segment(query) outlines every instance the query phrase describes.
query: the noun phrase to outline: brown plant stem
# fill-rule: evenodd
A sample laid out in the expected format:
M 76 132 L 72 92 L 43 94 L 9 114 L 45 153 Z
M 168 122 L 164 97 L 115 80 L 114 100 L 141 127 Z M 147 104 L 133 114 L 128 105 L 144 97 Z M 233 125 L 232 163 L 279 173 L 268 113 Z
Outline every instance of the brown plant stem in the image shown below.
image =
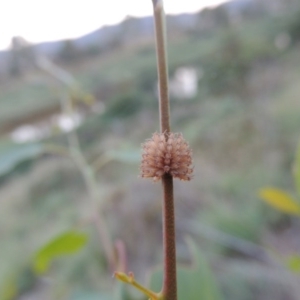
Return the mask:
M 163 299 L 166 300 L 177 300 L 177 287 L 176 264 L 175 220 L 173 189 L 173 179 L 171 175 L 166 173 L 162 178 L 163 194 L 164 198 L 163 209 L 163 236 L 164 258 L 164 275 L 162 291 Z M 152 0 L 153 4 L 155 27 L 156 44 L 159 87 L 159 100 L 160 122 L 161 132 L 166 134 L 166 140 L 170 131 L 170 108 L 169 101 L 168 78 L 168 72 L 166 48 L 165 27 L 164 23 L 165 19 L 162 0 Z
M 164 255 L 164 278 L 162 292 L 164 296 L 164 300 L 177 300 L 177 287 L 176 264 L 176 251 L 175 228 L 175 217 L 173 193 L 173 177 L 169 174 L 165 174 L 162 179 L 163 190 L 164 192 L 163 215 L 163 233 Z
M 169 100 L 168 77 L 168 69 L 167 62 L 165 30 L 165 19 L 162 1 L 160 0 L 153 0 L 154 17 L 155 25 L 156 44 L 157 58 L 158 77 L 159 83 L 159 102 L 160 120 L 161 132 L 168 134 L 170 131 L 170 111 Z

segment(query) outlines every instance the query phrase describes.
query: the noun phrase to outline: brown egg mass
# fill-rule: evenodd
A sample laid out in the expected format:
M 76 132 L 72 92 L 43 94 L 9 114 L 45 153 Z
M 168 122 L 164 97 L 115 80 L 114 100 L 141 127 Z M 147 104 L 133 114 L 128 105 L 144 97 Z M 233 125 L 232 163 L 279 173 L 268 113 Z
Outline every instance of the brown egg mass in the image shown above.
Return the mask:
M 183 138 L 182 133 L 171 133 L 166 136 L 162 133 L 154 133 L 151 139 L 147 140 L 142 146 L 141 177 L 148 178 L 153 178 L 154 182 L 160 180 L 165 173 L 168 173 L 175 178 L 188 181 L 192 178 L 193 169 L 192 164 L 192 152 L 187 142 Z

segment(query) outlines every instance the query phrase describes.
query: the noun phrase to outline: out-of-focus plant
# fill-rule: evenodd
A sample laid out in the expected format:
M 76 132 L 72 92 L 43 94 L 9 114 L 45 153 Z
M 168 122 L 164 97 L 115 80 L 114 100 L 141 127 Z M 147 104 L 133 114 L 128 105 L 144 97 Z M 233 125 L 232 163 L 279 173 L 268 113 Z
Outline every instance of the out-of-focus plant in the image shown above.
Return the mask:
M 85 158 L 81 149 L 79 141 L 75 130 L 71 131 L 67 132 L 68 148 L 56 145 L 45 145 L 45 151 L 52 153 L 66 154 L 72 158 L 82 175 L 88 190 L 91 209 L 93 213 L 92 220 L 97 230 L 102 247 L 110 269 L 114 269 L 118 264 L 113 243 L 109 236 L 108 229 L 104 216 L 98 203 L 99 195 L 99 188 L 95 176 L 95 171 Z M 72 75 L 54 64 L 46 58 L 38 58 L 36 61 L 37 65 L 43 70 L 54 77 L 60 82 L 66 86 L 68 90 L 67 94 L 62 99 L 61 104 L 62 112 L 74 119 L 74 107 L 78 101 L 83 101 L 89 103 L 93 103 L 93 98 L 92 96 L 81 91 Z M 53 242 L 57 245 L 60 243 L 66 243 L 65 238 L 70 239 L 69 233 L 64 235 L 60 236 L 58 240 L 50 241 L 49 247 L 52 247 Z M 104 163 L 104 157 L 102 157 L 102 166 L 111 160 L 107 157 Z M 63 252 L 65 248 L 61 246 L 62 252 Z M 56 255 L 61 254 L 57 250 Z M 81 243 L 82 247 L 85 243 Z
M 204 63 L 205 74 L 203 83 L 211 88 L 211 92 L 216 94 L 221 93 L 228 92 L 230 89 L 238 92 L 246 90 L 246 78 L 251 66 L 251 61 L 246 55 L 245 47 L 242 43 L 240 38 L 234 31 L 230 31 L 222 41 L 220 48 L 221 48 L 210 54 L 206 63 Z
M 262 199 L 271 206 L 276 209 L 287 214 L 291 215 L 300 216 L 300 201 L 296 198 L 285 191 L 277 188 L 271 187 L 267 187 L 260 190 L 259 193 L 260 198 Z M 296 190 L 297 194 L 300 199 L 300 143 L 296 152 L 296 156 L 293 167 L 293 173 Z
M 68 147 L 62 146 L 58 144 L 38 144 L 37 146 L 29 148 L 27 152 L 23 152 L 25 157 L 35 154 L 47 153 L 69 157 L 73 160 L 82 176 L 86 186 L 88 194 L 88 199 L 87 204 L 90 208 L 91 214 L 90 219 L 97 231 L 100 243 L 108 267 L 109 273 L 118 268 L 126 272 L 126 258 L 125 249 L 123 243 L 118 240 L 115 244 L 110 235 L 107 223 L 101 206 L 99 186 L 96 180 L 96 172 L 109 162 L 113 160 L 118 160 L 119 154 L 115 152 L 110 155 L 106 153 L 102 154 L 94 163 L 90 164 L 85 157 L 81 148 L 76 131 L 74 129 L 67 132 Z M 87 244 L 89 236 L 81 230 L 76 228 L 71 229 L 60 233 L 44 244 L 33 254 L 29 270 L 33 277 L 43 275 L 48 271 L 53 261 L 58 257 L 71 255 L 82 249 Z M 36 57 L 35 62 L 39 68 L 55 78 L 66 87 L 66 94 L 61 97 L 61 112 L 71 119 L 75 118 L 75 108 L 78 102 L 83 102 L 88 105 L 94 102 L 93 96 L 82 91 L 71 74 L 53 63 L 45 57 Z M 17 278 L 11 277 L 8 281 L 4 288 L 3 295 L 0 295 L 0 299 L 9 300 L 17 296 Z M 10 153 L 10 159 L 5 161 L 6 164 L 4 170 L 13 168 L 20 158 L 12 153 Z
M 104 165 L 113 160 L 129 161 L 124 152 L 120 154 L 117 150 L 110 153 L 104 153 L 91 164 L 87 160 L 84 155 L 80 145 L 76 130 L 71 130 L 66 133 L 68 143 L 68 147 L 62 146 L 58 144 L 40 144 L 35 148 L 32 149 L 34 153 L 47 153 L 69 157 L 73 160 L 82 176 L 86 186 L 88 194 L 88 199 L 87 204 L 90 208 L 91 215 L 90 220 L 94 225 L 97 231 L 101 247 L 108 267 L 109 273 L 116 269 L 126 272 L 126 256 L 124 244 L 121 240 L 113 241 L 110 235 L 108 226 L 101 206 L 99 185 L 96 180 L 96 174 Z M 55 236 L 40 247 L 32 256 L 30 267 L 25 267 L 30 273 L 32 278 L 42 275 L 49 271 L 52 262 L 58 257 L 71 255 L 82 249 L 87 243 L 89 239 L 88 235 L 80 229 L 76 228 L 70 228 L 70 229 Z M 93 104 L 94 100 L 93 96 L 82 91 L 71 74 L 53 63 L 45 57 L 36 57 L 35 62 L 39 68 L 55 78 L 66 87 L 66 94 L 61 97 L 61 111 L 70 118 L 74 118 L 76 105 L 80 102 L 84 102 L 85 105 Z M 3 293 L 0 298 L 4 300 L 10 300 L 17 296 L 18 292 L 18 279 L 13 276 L 5 284 Z M 11 154 L 12 159 L 6 162 L 7 168 L 12 168 L 15 164 L 14 155 Z M 116 284 L 115 293 L 116 297 L 120 297 L 123 292 Z M 101 299 L 108 299 L 106 293 L 96 294 Z
M 300 142 L 296 152 L 295 160 L 293 166 L 293 173 L 296 190 L 296 194 L 297 194 L 299 198 L 294 197 L 287 192 L 283 190 L 277 188 L 271 187 L 267 187 L 260 190 L 259 193 L 260 198 L 272 207 L 281 212 L 293 216 L 300 217 L 300 156 Z M 300 254 L 295 254 L 287 257 L 287 266 L 292 272 L 300 273 Z
M 187 241 L 191 255 L 191 266 L 179 266 L 177 271 L 175 228 L 175 213 L 173 191 L 173 178 L 188 181 L 192 178 L 193 169 L 192 164 L 192 152 L 188 144 L 184 139 L 181 133 L 172 133 L 170 126 L 170 115 L 168 83 L 168 70 L 165 33 L 165 20 L 162 0 L 153 0 L 153 4 L 156 34 L 157 63 L 159 84 L 160 133 L 156 133 L 143 144 L 142 155 L 141 176 L 162 182 L 164 200 L 163 205 L 163 237 L 164 259 L 163 269 L 154 269 L 149 284 L 151 289 L 146 288 L 135 280 L 134 275 L 126 270 L 126 258 L 124 246 L 120 240 L 115 244 L 109 233 L 109 229 L 99 199 L 100 194 L 95 174 L 99 169 L 114 158 L 113 152 L 109 155 L 104 154 L 92 164 L 88 163 L 83 153 L 75 129 L 67 132 L 68 147 L 54 144 L 47 144 L 43 147 L 45 152 L 67 156 L 75 162 L 84 179 L 89 196 L 89 205 L 92 212 L 91 219 L 97 230 L 109 270 L 116 270 L 115 275 L 120 281 L 131 284 L 152 300 L 175 300 L 180 299 L 199 300 L 219 299 L 219 292 L 209 267 L 201 253 L 191 239 Z M 80 231 L 71 229 L 56 236 L 49 241 L 36 251 L 32 261 L 32 270 L 37 275 L 42 275 L 48 271 L 52 261 L 58 257 L 75 253 L 84 247 L 88 240 L 88 236 Z M 74 118 L 74 107 L 79 100 L 88 103 L 93 102 L 93 98 L 82 91 L 71 74 L 54 64 L 49 59 L 38 57 L 36 61 L 37 66 L 55 78 L 66 87 L 67 92 L 61 99 L 61 111 L 70 118 Z M 113 294 L 99 294 L 99 299 L 117 299 L 122 300 L 129 299 L 123 285 L 117 284 Z M 119 100 L 112 108 L 112 115 L 115 110 L 123 109 Z M 133 104 L 137 110 L 139 104 L 134 97 Z M 150 290 L 162 288 L 160 292 Z

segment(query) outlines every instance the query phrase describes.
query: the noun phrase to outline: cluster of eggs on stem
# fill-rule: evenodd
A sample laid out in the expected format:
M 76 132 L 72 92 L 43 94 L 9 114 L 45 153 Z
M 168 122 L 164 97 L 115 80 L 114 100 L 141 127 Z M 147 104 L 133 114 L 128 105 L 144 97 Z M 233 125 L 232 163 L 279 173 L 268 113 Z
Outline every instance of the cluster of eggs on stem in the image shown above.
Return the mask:
M 167 134 L 163 133 L 154 133 L 151 139 L 147 140 L 142 146 L 141 177 L 147 178 L 151 178 L 155 181 L 160 180 L 164 174 L 168 173 L 174 178 L 189 181 L 192 177 L 193 170 L 192 163 L 192 152 L 188 143 L 184 139 L 181 133 L 171 133 Z

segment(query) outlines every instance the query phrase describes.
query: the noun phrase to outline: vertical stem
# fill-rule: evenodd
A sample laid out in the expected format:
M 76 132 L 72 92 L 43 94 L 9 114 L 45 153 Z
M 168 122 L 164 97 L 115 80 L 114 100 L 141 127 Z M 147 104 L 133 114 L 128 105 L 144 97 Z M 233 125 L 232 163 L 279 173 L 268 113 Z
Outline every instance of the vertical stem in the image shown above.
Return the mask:
M 87 162 L 81 150 L 81 149 L 77 134 L 73 131 L 67 133 L 67 137 L 72 156 L 74 160 L 77 165 L 79 170 L 82 174 L 90 197 L 90 202 L 93 212 L 92 218 L 100 240 L 102 244 L 106 258 L 111 271 L 116 270 L 116 261 L 114 253 L 114 248 L 111 240 L 108 233 L 109 231 L 102 212 L 98 208 L 97 201 L 99 197 L 98 189 L 93 170 Z M 62 111 L 67 115 L 71 116 L 72 110 L 69 99 L 65 98 L 62 102 Z
M 91 207 L 93 211 L 93 221 L 99 236 L 99 238 L 103 246 L 104 252 L 111 270 L 115 270 L 117 262 L 112 241 L 109 235 L 108 227 L 102 212 L 98 210 L 97 199 L 98 201 L 99 192 L 94 173 L 92 168 L 86 160 L 81 150 L 80 144 L 76 133 L 72 131 L 67 134 L 69 149 L 75 162 L 83 176 L 90 198 Z M 51 75 L 71 90 L 76 86 L 76 81 L 72 75 L 64 70 L 58 67 L 45 57 L 37 57 L 36 62 L 37 66 Z M 69 95 L 66 97 L 61 99 L 61 110 L 67 115 L 72 116 L 73 110 L 71 106 Z
M 162 179 L 163 190 L 164 192 L 163 215 L 163 233 L 164 255 L 164 278 L 162 292 L 165 300 L 176 300 L 177 298 L 176 258 L 176 251 L 175 228 L 175 218 L 173 192 L 173 177 L 169 174 L 165 174 Z
M 163 193 L 164 197 L 163 210 L 163 236 L 164 258 L 164 275 L 162 291 L 163 299 L 166 300 L 177 300 L 176 258 L 175 225 L 174 203 L 173 190 L 173 177 L 169 174 L 165 174 L 162 178 Z M 165 19 L 162 0 L 152 0 L 153 3 L 155 26 L 157 62 L 159 85 L 159 100 L 160 122 L 161 132 L 165 133 L 167 140 L 170 130 L 170 110 L 168 84 L 168 72 L 166 48 L 165 27 L 164 23 Z
M 162 0 L 152 0 L 153 2 L 154 13 L 155 27 L 156 43 L 157 59 L 158 77 L 159 83 L 159 101 L 160 121 L 161 131 L 166 133 L 170 133 L 170 111 L 169 102 L 168 79 L 168 75 L 167 56 L 166 51 L 165 24 L 165 17 L 164 13 Z

